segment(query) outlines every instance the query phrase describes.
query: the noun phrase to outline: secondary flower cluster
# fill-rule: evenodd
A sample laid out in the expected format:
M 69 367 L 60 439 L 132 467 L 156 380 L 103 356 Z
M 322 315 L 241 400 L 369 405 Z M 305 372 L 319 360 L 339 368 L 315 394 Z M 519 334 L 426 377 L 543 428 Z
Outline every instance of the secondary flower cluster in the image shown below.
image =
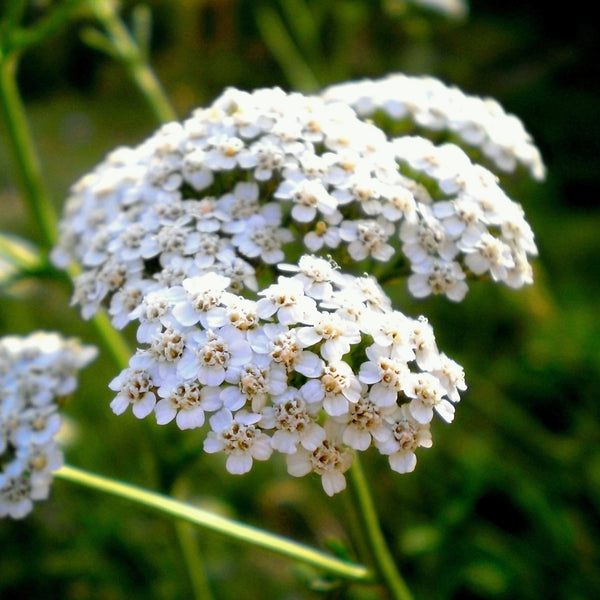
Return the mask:
M 513 173 L 519 164 L 526 169 L 535 180 L 544 180 L 546 170 L 540 153 L 520 119 L 512 114 L 508 114 L 496 100 L 466 94 L 456 87 L 446 85 L 438 79 L 429 76 L 418 77 L 401 74 L 392 74 L 376 81 L 370 79 L 333 85 L 325 90 L 323 96 L 327 99 L 343 101 L 353 106 L 362 118 L 377 117 L 378 112 L 390 118 L 392 128 L 398 129 L 402 122 L 409 122 L 428 131 L 447 131 L 457 136 L 461 142 L 472 148 L 477 148 L 500 172 Z
M 181 284 L 150 291 L 130 316 L 139 321 L 137 336 L 140 346 L 127 367 L 109 385 L 117 394 L 110 406 L 119 415 L 130 407 L 138 419 L 153 414 L 159 425 L 175 421 L 180 430 L 203 427 L 208 412 L 210 428 L 203 444 L 207 453 L 223 452 L 227 455 L 226 468 L 232 474 L 249 472 L 254 460 L 267 460 L 275 450 L 285 455 L 289 474 L 299 477 L 314 472 L 320 475 L 325 492 L 331 496 L 345 488 L 344 472 L 350 467 L 354 451 L 363 451 L 373 446 L 389 458 L 390 467 L 401 474 L 415 469 L 417 447 L 431 447 L 430 423 L 435 411 L 447 422 L 452 421 L 460 390 L 466 389 L 462 367 L 438 351 L 431 326 L 423 319 L 414 320 L 391 308 L 390 301 L 373 277 L 342 274 L 330 260 L 304 254 L 296 265 L 284 264 L 279 267 L 286 273 L 250 299 L 231 291 L 232 280 L 218 273 L 209 273 L 184 279 Z
M 233 290 L 258 290 L 257 267 L 295 260 L 303 252 L 330 254 L 338 264 L 359 273 L 370 269 L 372 260 L 390 264 L 393 272 L 410 267 L 409 291 L 417 297 L 440 293 L 457 302 L 467 293 L 467 276 L 490 275 L 492 279 L 517 288 L 532 281 L 528 257 L 536 254 L 535 239 L 519 205 L 507 197 L 490 171 L 472 162 L 456 144 L 437 146 L 422 137 L 389 137 L 374 124 L 362 121 L 346 101 L 325 99 L 334 93 L 331 89 L 322 97 L 285 92 L 276 88 L 246 92 L 228 88 L 210 107 L 196 110 L 185 122 L 166 124 L 136 148 L 119 148 L 73 186 L 61 225 L 60 241 L 53 253 L 53 261 L 61 267 L 74 260 L 84 268 L 77 280 L 72 302 L 81 306 L 83 318 L 89 318 L 106 305 L 116 328 L 126 326 L 134 309 L 148 293 L 212 271 L 230 278 Z
M 77 386 L 76 373 L 96 357 L 95 347 L 81 345 L 76 339 L 65 339 L 54 333 L 37 332 L 26 337 L 8 336 L 0 339 L 0 517 L 9 516 L 17 519 L 26 516 L 32 509 L 34 501 L 47 498 L 52 480 L 52 473 L 62 465 L 63 457 L 55 439 L 61 425 L 58 400 L 73 393 Z

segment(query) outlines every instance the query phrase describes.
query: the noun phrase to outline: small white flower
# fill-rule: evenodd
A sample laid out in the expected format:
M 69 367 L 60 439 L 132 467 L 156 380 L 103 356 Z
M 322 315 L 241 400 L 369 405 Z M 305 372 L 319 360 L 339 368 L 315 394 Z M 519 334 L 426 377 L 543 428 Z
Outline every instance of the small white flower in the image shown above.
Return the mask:
M 287 373 L 295 371 L 307 377 L 318 377 L 323 371 L 324 363 L 322 359 L 314 353 L 306 350 L 298 337 L 295 329 L 283 331 L 277 328 L 272 329 L 265 325 L 263 330 L 269 341 L 269 356 L 275 363 L 284 366 Z
M 238 165 L 238 154 L 245 146 L 244 142 L 240 139 L 236 137 L 229 137 L 226 135 L 219 135 L 210 140 L 213 148 L 205 151 L 203 159 L 204 165 L 213 171 L 228 170 L 232 170 Z
M 393 406 L 397 401 L 398 395 L 403 389 L 403 382 L 410 373 L 405 361 L 394 359 L 389 356 L 389 349 L 372 345 L 366 349 L 367 356 L 370 360 L 361 364 L 358 376 L 360 381 L 371 386 L 368 394 L 370 399 L 379 407 Z
M 111 401 L 110 406 L 114 413 L 118 415 L 122 414 L 131 404 L 134 415 L 139 419 L 143 418 L 152 412 L 156 403 L 156 397 L 154 391 L 154 384 L 151 377 L 147 371 L 129 367 L 124 370 L 109 383 L 109 388 L 114 391 L 118 392 L 117 396 Z
M 171 302 L 166 289 L 160 289 L 150 292 L 144 296 L 141 302 L 129 315 L 130 320 L 139 320 L 139 325 L 136 335 L 138 342 L 151 343 L 152 339 L 161 332 L 164 326 L 168 326 L 173 323 L 168 317 L 170 316 Z
M 253 357 L 253 351 L 243 332 L 233 328 L 222 328 L 217 330 L 199 331 L 190 334 L 188 345 L 179 362 L 176 373 L 185 380 L 198 379 L 202 385 L 219 386 L 225 381 L 229 368 L 243 365 L 251 362 Z
M 277 284 L 272 284 L 264 290 L 259 292 L 259 296 L 264 296 L 257 303 L 257 315 L 263 319 L 267 319 L 276 314 L 278 322 L 284 325 L 290 325 L 309 322 L 316 311 L 316 304 L 315 300 L 305 295 L 303 283 L 293 278 L 279 277 Z
M 282 246 L 294 240 L 290 230 L 278 226 L 277 224 L 269 223 L 262 214 L 251 216 L 247 221 L 245 231 L 235 234 L 231 241 L 244 256 L 251 258 L 259 258 L 267 264 L 276 264 L 283 261 L 285 257 Z
M 389 439 L 391 433 L 386 424 L 385 418 L 392 412 L 396 410 L 396 406 L 385 408 L 377 406 L 375 402 L 367 396 L 361 396 L 357 402 L 351 405 L 348 413 L 340 418 L 335 419 L 345 424 L 342 436 L 342 441 L 347 445 L 356 450 L 365 451 L 370 447 L 373 440 L 377 442 L 381 443 Z
M 332 215 L 337 208 L 337 200 L 330 194 L 322 183 L 315 180 L 305 179 L 298 181 L 284 181 L 274 193 L 274 197 L 282 199 L 290 199 L 293 203 L 291 214 L 292 218 L 298 222 L 303 223 L 308 223 L 314 220 L 318 213 L 322 215 Z
M 269 437 L 257 428 L 257 424 L 261 416 L 252 412 L 240 411 L 234 416 L 229 410 L 224 408 L 213 415 L 210 419 L 211 430 L 208 434 L 204 444 L 204 452 L 213 453 L 221 451 L 227 453 L 226 468 L 230 474 L 244 474 L 250 470 L 254 460 L 266 460 L 272 455 L 272 449 Z
M 414 272 L 408 279 L 408 288 L 411 294 L 417 298 L 422 298 L 432 294 L 437 295 L 442 294 L 446 296 L 451 300 L 455 302 L 460 302 L 465 296 L 468 290 L 468 286 L 465 280 L 466 276 L 457 262 L 450 262 L 439 259 L 425 260 L 420 263 L 411 265 Z
M 429 323 L 425 317 L 420 317 L 416 320 L 412 320 L 412 327 L 410 337 L 411 342 L 415 355 L 417 364 L 421 369 L 430 370 L 436 367 L 439 359 L 439 355 L 432 326 Z
M 187 327 L 199 323 L 205 328 L 215 327 L 224 324 L 226 311 L 220 305 L 223 294 L 230 284 L 230 279 L 216 273 L 208 273 L 203 275 L 186 279 L 182 282 L 182 286 L 185 291 L 185 295 L 180 302 L 176 302 L 172 312 L 175 318 L 182 325 Z
M 320 351 L 321 355 L 326 361 L 335 362 L 341 360 L 342 356 L 348 353 L 351 347 L 361 341 L 360 331 L 356 323 L 343 318 L 335 313 L 322 312 L 315 315 L 310 326 L 299 327 L 297 331 L 298 339 L 307 347 L 314 345 L 321 342 Z
M 13 432 L 12 439 L 16 446 L 23 446 L 33 444 L 41 445 L 46 443 L 52 439 L 59 431 L 61 424 L 61 419 L 58 413 L 58 407 L 55 403 L 43 406 L 27 408 L 19 413 L 17 419 L 17 425 Z
M 480 275 L 489 271 L 492 278 L 496 281 L 502 281 L 507 278 L 509 270 L 515 267 L 514 260 L 509 246 L 500 240 L 494 237 L 490 234 L 485 234 L 470 252 L 465 256 L 465 263 L 475 274 Z
M 381 262 L 388 261 L 393 255 L 395 251 L 393 247 L 386 242 L 394 232 L 394 225 L 381 219 L 375 220 L 370 220 L 345 221 L 341 224 L 340 231 L 340 237 L 344 240 L 350 242 L 348 246 L 348 251 L 350 255 L 354 260 L 359 261 L 363 260 L 370 256 Z
M 324 366 L 322 374 L 317 378 L 311 379 L 303 385 L 300 390 L 304 398 L 311 403 L 322 403 L 325 412 L 333 417 L 348 413 L 349 404 L 356 403 L 360 397 L 362 389 L 361 383 L 354 374 L 351 367 L 345 362 L 339 361 Z
M 221 402 L 219 398 L 220 389 L 218 387 L 202 386 L 197 382 L 181 383 L 170 391 L 159 389 L 159 393 L 162 397 L 156 404 L 154 408 L 157 424 L 162 425 L 168 423 L 175 419 L 179 429 L 183 430 L 201 427 L 205 421 L 205 411 L 213 412 L 221 408 Z
M 24 472 L 12 472 L 9 466 L 3 473 L 0 473 L 0 517 L 9 516 L 14 519 L 19 519 L 23 518 L 33 510 L 33 500 L 42 500 L 47 498 L 49 491 L 49 486 L 44 484 L 34 487 L 30 478 Z M 18 463 L 12 463 L 14 466 Z
M 324 220 L 316 222 L 314 230 L 306 233 L 303 241 L 305 246 L 309 251 L 314 252 L 321 250 L 324 246 L 328 248 L 334 249 L 338 247 L 341 240 L 339 227 L 331 224 Z
M 325 439 L 325 430 L 315 422 L 320 408 L 320 404 L 307 402 L 295 388 L 288 388 L 284 393 L 273 398 L 273 405 L 264 408 L 262 412 L 261 427 L 275 430 L 271 438 L 271 444 L 274 449 L 285 454 L 292 454 L 296 452 L 299 446 L 310 451 L 315 450 Z
M 465 380 L 465 375 L 463 367 L 450 358 L 445 353 L 440 353 L 439 364 L 431 371 L 432 375 L 436 376 L 442 385 L 447 396 L 452 402 L 460 402 L 460 397 L 459 392 L 468 389 Z
M 302 282 L 304 289 L 304 293 L 312 298 L 319 300 L 326 299 L 332 294 L 333 288 L 333 284 L 341 285 L 343 281 L 341 277 L 336 264 L 331 260 L 309 255 L 304 255 L 298 260 L 298 265 L 286 264 L 279 265 L 279 270 L 296 273 L 293 278 Z
M 283 393 L 287 387 L 287 372 L 283 365 L 271 362 L 267 355 L 256 355 L 255 362 L 229 368 L 227 375 L 227 381 L 233 385 L 223 388 L 221 392 L 221 398 L 225 407 L 232 411 L 241 409 L 249 402 L 253 412 L 258 413 L 266 405 L 268 400 Z
M 453 421 L 455 408 L 448 400 L 443 397 L 445 392 L 440 383 L 439 379 L 433 375 L 428 373 L 411 373 L 404 378 L 403 385 L 403 392 L 410 400 L 408 407 L 411 414 L 418 423 L 424 424 L 432 421 L 434 409 L 448 423 Z
M 312 472 L 320 475 L 323 488 L 327 495 L 332 496 L 346 488 L 346 483 L 344 474 L 350 467 L 353 461 L 353 455 L 334 439 L 326 437 L 318 447 L 311 451 L 300 446 L 295 453 L 286 455 L 287 470 L 289 474 L 295 477 L 300 477 Z M 330 427 L 326 427 L 326 432 L 329 433 Z
M 417 460 L 415 452 L 418 447 L 428 448 L 432 446 L 432 441 L 429 423 L 421 423 L 413 417 L 407 405 L 402 405 L 394 414 L 389 416 L 386 420 L 391 430 L 389 436 L 376 441 L 375 444 L 381 454 L 388 455 L 390 467 L 395 471 L 402 474 L 412 472 L 416 466 Z

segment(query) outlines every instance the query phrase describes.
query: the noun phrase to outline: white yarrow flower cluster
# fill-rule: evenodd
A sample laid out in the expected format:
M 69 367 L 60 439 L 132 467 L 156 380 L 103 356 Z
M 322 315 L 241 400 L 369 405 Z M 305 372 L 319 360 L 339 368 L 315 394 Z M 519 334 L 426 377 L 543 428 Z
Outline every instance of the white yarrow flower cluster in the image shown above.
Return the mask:
M 249 472 L 254 460 L 268 460 L 274 451 L 285 455 L 289 473 L 295 477 L 317 472 L 328 495 L 345 489 L 344 473 L 351 465 L 354 452 L 374 447 L 389 458 L 391 468 L 401 473 L 414 470 L 417 448 L 431 446 L 430 424 L 435 413 L 448 423 L 454 419 L 454 404 L 465 387 L 463 370 L 437 349 L 432 329 L 425 319 L 414 320 L 390 308 L 389 300 L 372 278 L 342 274 L 331 261 L 304 254 L 297 265 L 282 265 L 285 274 L 250 299 L 228 291 L 228 282 L 224 276 L 208 273 L 187 279 L 161 292 L 160 311 L 154 311 L 154 327 L 150 333 L 145 320 L 138 323 L 138 338 L 143 341 L 127 367 L 109 385 L 117 393 L 110 406 L 117 415 L 130 408 L 138 419 L 152 415 L 161 426 L 174 420 L 179 429 L 197 429 L 209 424 L 203 450 L 209 453 L 224 452 L 227 470 L 234 475 Z M 156 293 L 148 295 L 145 305 L 152 304 Z
M 34 501 L 46 499 L 50 492 L 53 472 L 62 466 L 63 456 L 55 438 L 61 426 L 57 400 L 73 393 L 77 387 L 76 373 L 96 357 L 95 347 L 80 344 L 76 339 L 65 339 L 54 333 L 37 332 L 26 337 L 8 336 L 0 339 L 0 517 L 24 518 L 32 509 Z
M 539 153 L 518 120 L 493 102 L 466 95 L 435 80 L 395 75 L 378 82 L 355 82 L 331 87 L 315 97 L 273 88 L 247 92 L 229 88 L 208 107 L 195 110 L 183 123 L 167 123 L 136 148 L 118 148 L 72 187 L 51 259 L 60 267 L 74 260 L 83 268 L 72 297 L 86 319 L 106 307 L 115 328 L 136 322 L 139 347 L 126 368 L 109 383 L 115 394 L 110 406 L 117 415 L 130 409 L 138 419 L 152 415 L 161 426 L 173 422 L 181 429 L 205 429 L 204 451 L 225 454 L 227 471 L 240 475 L 275 453 L 283 454 L 292 477 L 317 472 L 328 495 L 342 491 L 354 453 L 373 447 L 388 458 L 391 469 L 404 474 L 415 469 L 417 448 L 432 446 L 430 424 L 435 415 L 450 423 L 465 385 L 463 368 L 438 350 L 432 328 L 424 318 L 414 320 L 397 311 L 375 278 L 361 274 L 377 269 L 394 277 L 406 274 L 409 293 L 420 299 L 435 293 L 458 303 L 468 291 L 468 280 L 484 276 L 516 289 L 533 281 L 529 258 L 538 254 L 533 235 L 520 206 L 504 193 L 495 174 L 472 160 L 456 143 L 437 144 L 422 136 L 387 134 L 382 110 L 388 121 L 417 123 L 424 133 L 450 130 L 460 143 L 479 148 L 495 167 L 509 173 L 521 164 L 538 180 L 545 172 Z
M 418 298 L 438 293 L 458 302 L 467 293 L 467 277 L 486 275 L 515 288 L 533 281 L 528 257 L 537 254 L 532 232 L 519 205 L 507 197 L 490 171 L 473 163 L 457 145 L 438 146 L 421 137 L 390 138 L 382 129 L 359 118 L 365 111 L 349 88 L 330 89 L 321 97 L 285 92 L 276 88 L 246 92 L 229 88 L 207 108 L 195 110 L 183 123 L 167 123 L 136 148 L 118 148 L 73 186 L 60 227 L 60 241 L 51 255 L 56 264 L 63 267 L 74 260 L 84 268 L 76 281 L 73 299 L 87 319 L 106 306 L 114 325 L 120 329 L 136 317 L 135 309 L 149 293 L 211 271 L 229 278 L 231 291 L 258 290 L 256 265 L 276 265 L 298 256 L 296 248 L 333 257 L 339 264 L 358 263 L 356 273 L 369 270 L 372 260 L 410 269 L 409 291 Z

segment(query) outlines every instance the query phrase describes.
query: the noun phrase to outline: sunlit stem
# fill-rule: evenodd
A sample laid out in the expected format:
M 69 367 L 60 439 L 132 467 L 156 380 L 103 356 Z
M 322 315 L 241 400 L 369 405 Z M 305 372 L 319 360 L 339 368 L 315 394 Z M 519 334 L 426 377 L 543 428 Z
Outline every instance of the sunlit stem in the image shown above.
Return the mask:
M 147 61 L 143 51 L 139 47 L 131 34 L 125 26 L 118 14 L 115 2 L 111 0 L 88 0 L 88 5 L 96 18 L 102 25 L 109 39 L 115 54 L 122 62 L 153 111 L 158 121 L 162 123 L 177 120 L 177 115 L 159 80 Z
M 25 108 L 17 86 L 16 75 L 19 53 L 13 53 L 7 56 L 0 56 L 0 109 L 7 134 L 6 142 L 16 164 L 17 180 L 21 194 L 29 207 L 35 227 L 39 233 L 37 237 L 48 249 L 54 244 L 57 233 L 57 218 L 55 208 L 45 185 L 38 153 L 29 125 Z M 118 367 L 122 368 L 126 367 L 131 353 L 123 337 L 113 328 L 105 314 L 99 313 L 93 320 L 93 324 Z M 74 266 L 69 273 L 72 278 L 76 275 Z
M 343 560 L 288 539 L 236 521 L 200 508 L 194 507 L 161 494 L 143 489 L 128 483 L 124 483 L 70 466 L 64 466 L 54 473 L 56 478 L 71 482 L 124 499 L 132 501 L 138 504 L 158 511 L 166 515 L 177 518 L 248 544 L 267 550 L 303 563 L 344 579 L 365 582 L 373 581 L 372 573 L 366 567 Z
M 387 588 L 391 597 L 395 600 L 413 600 L 413 597 L 406 583 L 397 568 L 393 557 L 383 535 L 377 513 L 363 469 L 358 456 L 355 456 L 354 462 L 349 472 L 349 484 L 361 522 L 362 531 L 380 580 Z
M 41 165 L 31 133 L 24 105 L 19 92 L 16 78 L 19 59 L 19 53 L 14 52 L 8 55 L 2 55 L 0 49 L 0 111 L 7 134 L 6 141 L 17 167 L 18 175 L 17 183 L 21 194 L 30 210 L 35 228 L 39 233 L 39 241 L 47 247 L 52 246 L 55 240 L 57 219 L 52 203 L 43 181 Z

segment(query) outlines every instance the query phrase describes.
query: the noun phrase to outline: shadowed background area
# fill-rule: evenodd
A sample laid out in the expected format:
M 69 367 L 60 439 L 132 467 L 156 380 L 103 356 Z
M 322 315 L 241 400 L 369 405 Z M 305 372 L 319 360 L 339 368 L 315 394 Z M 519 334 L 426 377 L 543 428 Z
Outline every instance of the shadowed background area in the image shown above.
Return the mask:
M 487 1 L 472 2 L 467 17 L 454 20 L 397 0 L 320 1 L 312 0 L 153 0 L 152 63 L 181 117 L 209 102 L 229 85 L 247 89 L 268 85 L 313 92 L 330 83 L 397 72 L 433 75 L 472 94 L 494 97 L 522 120 L 541 150 L 548 168 L 548 180 L 540 185 L 520 176 L 502 181 L 510 196 L 522 203 L 540 249 L 533 288 L 514 291 L 483 282 L 473 285 L 465 300 L 457 306 L 440 297 L 411 301 L 403 286 L 393 290 L 396 306 L 410 315 L 426 314 L 434 326 L 440 348 L 465 366 L 469 388 L 450 427 L 437 418 L 432 426 L 434 447 L 419 450 L 417 470 L 408 476 L 391 473 L 385 457 L 369 452 L 364 458 L 388 541 L 417 599 L 588 600 L 600 593 L 600 455 L 599 416 L 600 328 L 598 324 L 600 212 L 598 208 L 600 139 L 597 26 L 586 14 L 565 11 L 559 16 L 535 3 Z M 0 599 L 190 599 L 192 589 L 177 536 L 198 545 L 203 560 L 191 569 L 216 599 L 381 598 L 378 588 L 343 586 L 273 556 L 195 529 L 176 530 L 171 522 L 119 500 L 100 496 L 64 482 L 56 482 L 49 502 L 41 503 L 25 522 L 0 522 Z M 316 478 L 292 479 L 280 458 L 256 464 L 250 474 L 237 478 L 226 473 L 221 457 L 202 454 L 202 435 L 110 413 L 108 382 L 117 374 L 106 353 L 82 373 L 80 390 L 64 409 L 72 433 L 66 452 L 68 463 L 198 502 L 205 506 L 318 547 L 342 546 L 352 558 L 360 547 L 353 528 L 353 508 L 347 493 L 328 499 Z M 120 66 L 81 41 L 85 23 L 78 21 L 24 57 L 19 75 L 48 186 L 59 210 L 71 184 L 119 144 L 136 144 L 156 128 L 154 117 Z M 98 344 L 96 333 L 69 305 L 71 288 L 66 279 L 48 275 L 44 280 L 25 279 L 2 290 L 0 298 L 0 335 L 50 328 Z M 34 229 L 11 181 L 12 167 L 0 128 L 0 230 L 32 238 Z M 123 13 L 128 20 L 135 3 L 124 2 Z

